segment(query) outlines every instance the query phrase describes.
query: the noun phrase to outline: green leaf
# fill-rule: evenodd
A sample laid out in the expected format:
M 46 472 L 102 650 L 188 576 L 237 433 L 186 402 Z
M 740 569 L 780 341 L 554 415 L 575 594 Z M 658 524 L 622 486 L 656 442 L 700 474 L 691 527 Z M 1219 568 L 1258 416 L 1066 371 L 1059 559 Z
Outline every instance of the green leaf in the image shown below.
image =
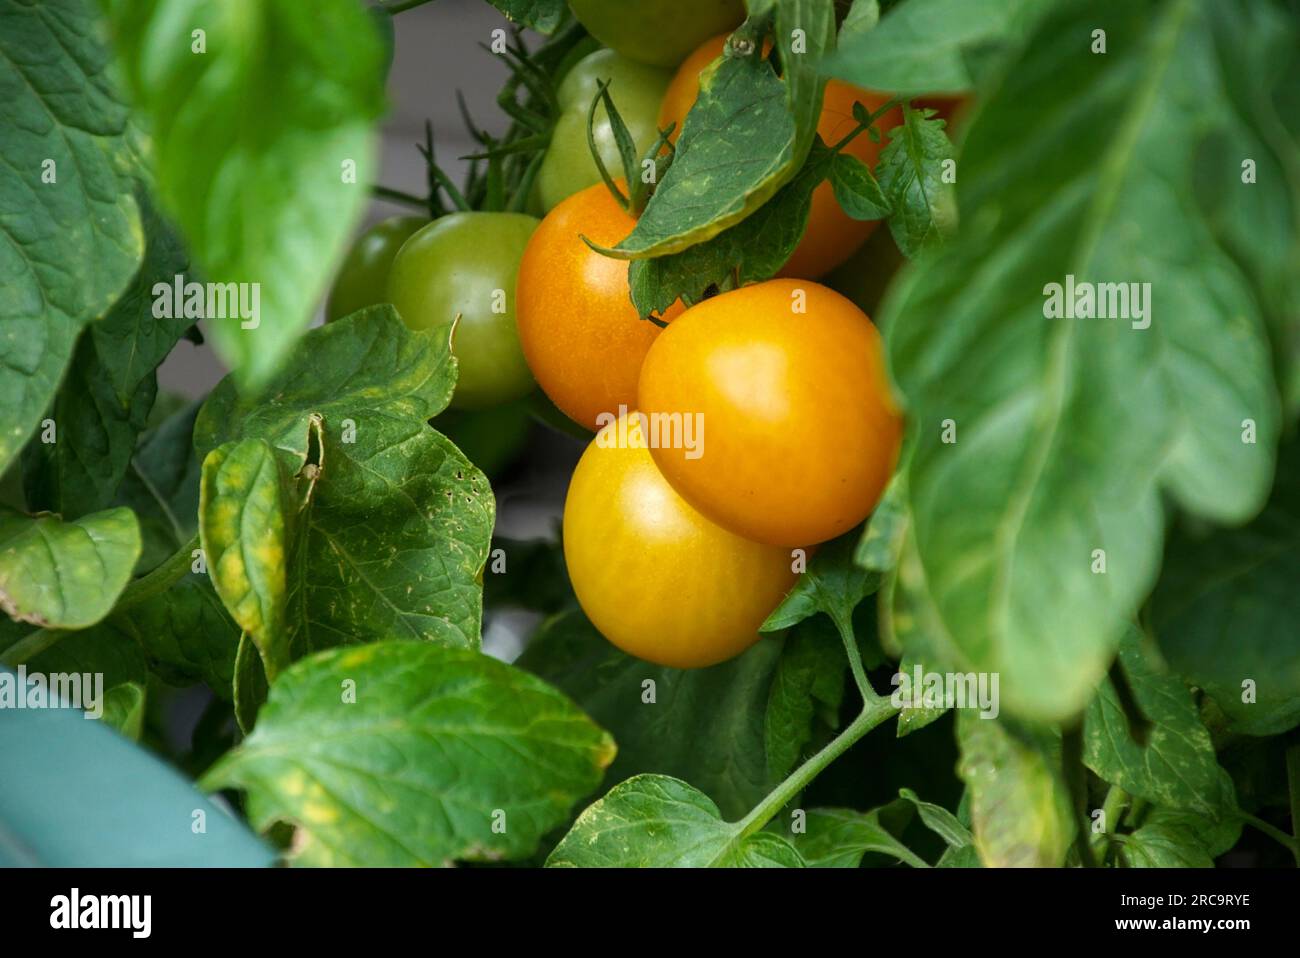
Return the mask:
M 104 723 L 128 739 L 138 742 L 141 736 L 145 702 L 145 690 L 142 685 L 135 683 L 126 683 L 108 690 L 105 695 L 103 718 Z
M 185 685 L 200 681 L 206 684 L 219 699 L 230 701 L 240 631 L 224 608 L 207 575 L 189 573 L 162 593 L 110 617 L 109 624 L 131 636 L 148 657 L 151 669 L 171 684 Z M 54 649 L 61 648 L 68 640 L 64 639 Z
M 865 813 L 843 808 L 815 808 L 807 811 L 806 834 L 794 836 L 794 844 L 808 867 L 859 868 L 864 855 L 869 852 L 881 854 L 918 868 L 928 867 L 927 863 L 899 841 L 880 821 L 882 812 L 893 812 L 890 806 Z
M 1153 20 L 1147 4 L 1108 1 L 1084 6 L 1072 0 L 1057 7 L 975 121 L 964 144 L 958 188 L 963 227 L 956 236 L 904 277 L 884 311 L 891 367 L 905 396 L 914 448 L 906 465 L 907 524 L 893 596 L 892 623 L 904 648 L 916 632 L 938 652 L 934 666 L 1000 673 L 1004 711 L 1045 720 L 1063 720 L 1085 708 L 1155 575 L 1160 557 L 1164 494 L 1184 508 L 1220 521 L 1243 521 L 1261 506 L 1268 487 L 1279 421 L 1264 330 L 1249 283 L 1187 204 L 1199 136 L 1231 130 L 1248 154 L 1254 143 L 1233 112 L 1214 33 L 1202 6 L 1169 5 Z M 1150 282 L 1154 306 L 1145 319 L 1048 318 L 1047 284 Z M 1077 53 L 1076 40 L 1095 28 L 1108 30 L 1111 51 L 1103 57 Z M 1258 444 L 1242 444 L 1239 422 L 1248 415 L 1258 422 Z M 944 420 L 954 422 L 957 442 L 941 441 Z
M 567 7 L 564 0 L 490 0 L 493 6 L 508 18 L 516 23 L 544 34 L 551 34 L 567 14 Z
M 130 509 L 114 508 L 67 523 L 55 516 L 30 517 L 0 510 L 0 609 L 15 619 L 45 628 L 80 629 L 97 623 L 107 615 L 128 582 L 141 549 L 138 523 Z
M 679 299 L 688 306 L 696 304 L 710 294 L 769 279 L 776 275 L 793 253 L 806 230 L 814 189 L 824 180 L 831 166 L 832 154 L 816 141 L 799 173 L 754 213 L 709 239 L 675 253 L 633 261 L 629 267 L 629 285 L 633 304 L 641 315 L 661 314 Z
M 911 653 L 905 653 L 898 667 L 898 690 L 904 704 L 899 713 L 896 734 L 899 738 L 932 724 L 949 711 L 951 707 L 945 702 L 936 703 L 926 698 L 925 676 L 939 674 L 928 668 L 925 663 L 914 658 Z M 918 668 L 923 682 L 918 686 L 916 678 Z
M 865 526 L 854 557 L 856 562 L 864 568 L 875 572 L 886 573 L 894 569 L 901 546 L 907 518 L 906 509 L 905 472 L 899 470 L 891 479 L 874 511 Z
M 954 158 L 954 147 L 944 131 L 945 121 L 932 118 L 933 110 L 918 111 L 904 107 L 904 123 L 887 131 L 890 141 L 881 153 L 877 169 L 880 190 L 885 203 L 892 211 L 889 220 L 891 232 L 900 251 L 909 258 L 914 258 L 927 249 L 938 244 L 955 228 L 956 210 L 952 184 L 944 182 L 944 163 Z M 857 214 L 846 206 L 851 216 Z M 875 218 L 869 215 L 856 218 Z
M 827 726 L 837 728 L 847 662 L 839 635 L 826 619 L 815 619 L 794 628 L 787 638 L 771 683 L 765 715 L 764 737 L 769 777 L 774 781 L 780 781 L 792 770 L 814 737 L 814 721 L 819 715 Z
M 620 748 L 608 775 L 611 782 L 646 772 L 692 780 L 709 794 L 728 817 L 740 817 L 767 795 L 783 776 L 772 776 L 767 760 L 766 717 L 774 676 L 784 652 L 780 639 L 766 638 L 737 658 L 710 668 L 683 670 L 654 665 L 625 654 L 602 637 L 579 611 L 569 612 L 545 624 L 516 663 L 569 695 L 592 719 L 611 732 Z
M 640 775 L 619 784 L 585 810 L 547 859 L 547 867 L 802 867 L 804 863 L 795 848 L 783 838 L 766 831 L 743 836 L 739 826 L 722 820 L 717 806 L 707 796 L 685 782 L 663 775 Z
M 831 165 L 830 178 L 836 199 L 842 209 L 852 218 L 860 220 L 879 220 L 891 213 L 891 204 L 868 166 L 856 157 L 845 153 L 837 153 Z
M 250 635 L 262 657 L 268 679 L 272 681 L 290 661 L 289 634 L 286 628 L 286 558 L 288 554 L 288 517 L 292 508 L 288 477 L 284 475 L 277 453 L 265 440 L 250 438 L 214 449 L 204 460 L 201 484 L 199 522 L 201 540 L 212 584 L 239 628 Z
M 93 868 L 208 866 L 227 867 L 271 866 L 275 855 L 232 816 L 199 793 L 174 770 L 99 721 L 87 721 L 79 711 L 66 709 L 6 709 L 0 728 L 0 777 L 6 784 L 0 791 L 0 865 Z M 204 830 L 193 828 L 201 812 Z M 0 670 L 0 682 L 15 677 Z
M 958 820 L 956 816 L 941 806 L 923 801 L 910 789 L 904 788 L 899 791 L 900 797 L 915 806 L 923 823 L 933 832 L 941 837 L 950 849 L 961 849 L 972 844 L 973 839 L 969 829 Z
M 157 160 L 157 183 L 166 207 L 184 233 L 206 281 L 258 285 L 258 314 L 209 316 L 208 332 L 221 355 L 245 383 L 263 385 L 279 366 L 306 324 L 365 206 L 374 169 L 374 122 L 383 110 L 384 48 L 372 19 L 356 0 L 326 0 L 308 5 L 286 0 L 107 0 L 120 64 L 138 107 L 150 124 Z M 192 32 L 200 24 L 204 32 L 204 52 L 194 52 Z M 251 307 L 252 287 L 245 287 L 245 306 Z
M 137 188 L 136 195 L 140 207 L 145 239 L 144 259 L 133 280 L 105 317 L 89 327 L 95 350 L 120 405 L 128 407 L 141 387 L 194 322 L 192 318 L 179 317 L 171 318 L 154 316 L 154 285 L 160 282 L 172 285 L 176 274 L 186 274 L 189 266 L 188 255 L 174 227 L 159 213 L 147 189 Z
M 57 512 L 70 520 L 111 505 L 125 474 L 155 398 L 156 382 L 151 373 L 137 383 L 133 394 L 125 404 L 117 397 L 110 367 L 98 353 L 95 338 L 84 334 L 78 342 L 70 368 L 48 414 L 53 423 L 52 442 L 45 442 L 45 430 L 32 437 L 23 453 L 23 470 L 29 510 Z
M 1061 867 L 1077 829 L 1068 793 L 1062 777 L 1059 740 L 1050 731 L 1031 728 L 1001 719 L 985 719 L 967 710 L 959 710 L 956 724 L 961 755 L 957 772 L 970 791 L 974 843 L 984 864 L 990 867 Z
M 292 667 L 277 680 L 250 736 L 203 777 L 203 788 L 236 787 L 246 790 L 249 819 L 262 831 L 281 820 L 296 825 L 295 862 L 311 865 L 442 865 L 457 860 L 521 859 L 535 850 L 542 835 L 564 821 L 573 802 L 595 789 L 616 750 L 613 741 L 562 695 L 534 677 L 478 653 L 423 643 L 386 642 L 321 653 Z
M 38 4 L 1 0 L 0 15 L 0 126 L 5 130 L 0 156 L 6 171 L 6 188 L 0 191 L 0 221 L 5 224 L 6 243 L 0 244 L 0 409 L 0 473 L 6 469 L 52 401 L 83 324 L 104 314 L 129 282 L 140 263 L 144 248 L 139 212 L 129 184 L 134 162 L 124 136 L 128 113 L 107 80 L 107 50 L 99 40 L 98 13 L 93 0 L 59 0 Z
M 701 73 L 699 94 L 684 123 L 672 163 L 629 236 L 610 251 L 621 258 L 634 259 L 663 256 L 710 239 L 752 214 L 798 173 L 814 140 L 823 82 L 816 75 L 817 59 L 834 44 L 834 12 L 831 0 L 787 0 L 776 7 L 776 38 L 786 73 L 778 78 L 769 61 L 760 57 L 762 38 L 745 26 L 732 37 L 722 58 Z M 736 37 L 745 37 L 752 45 L 749 56 L 736 53 Z M 797 29 L 807 50 L 792 52 L 790 39 Z
M 1295 588 L 1300 579 L 1300 443 L 1292 441 L 1283 447 L 1274 490 L 1265 511 L 1247 526 L 1198 534 L 1187 528 L 1176 529 L 1168 545 L 1159 581 L 1147 607 L 1150 626 L 1163 654 L 1173 670 L 1208 694 L 1229 718 L 1232 730 L 1253 735 L 1279 734 L 1300 724 L 1300 592 Z
M 120 686 L 131 683 L 142 684 L 147 680 L 146 659 L 134 637 L 110 619 L 86 629 L 62 634 L 56 642 L 30 658 L 24 665 L 28 674 L 53 674 L 102 676 L 102 692 L 106 693 Z M 30 633 L 30 627 L 0 619 L 0 651 L 6 650 Z M 83 700 L 82 707 L 93 712 L 93 707 Z
M 946 850 L 934 867 L 943 868 L 978 868 L 983 866 L 976 846 L 972 843 L 961 847 L 952 847 Z
M 1148 868 L 1214 868 L 1213 859 L 1195 833 L 1188 829 L 1159 824 L 1146 824 L 1130 834 L 1121 836 L 1120 858 L 1125 867 Z
M 1233 104 L 1250 133 L 1246 138 L 1222 129 L 1210 131 L 1196 146 L 1194 189 L 1190 198 L 1200 210 L 1204 222 L 1252 282 L 1273 342 L 1275 371 L 1283 404 L 1293 420 L 1300 409 L 1300 321 L 1293 306 L 1300 298 L 1300 231 L 1300 134 L 1295 118 L 1300 115 L 1300 62 L 1294 54 L 1300 42 L 1300 24 L 1293 13 L 1276 4 L 1214 5 L 1206 6 L 1225 73 L 1232 78 Z M 1248 160 L 1256 183 L 1224 189 L 1221 171 L 1234 166 L 1241 181 Z
M 844 47 L 848 41 L 875 28 L 880 18 L 880 7 L 879 0 L 855 0 L 840 26 L 837 41 L 837 47 Z
M 201 464 L 194 451 L 192 439 L 194 422 L 202 403 L 194 402 L 169 415 L 143 436 L 119 489 L 116 504 L 131 507 L 140 521 L 143 545 L 137 574 L 143 574 L 155 568 L 192 540 L 197 531 L 197 523 Z
M 914 94 L 971 90 L 980 76 L 979 68 L 1002 46 L 1022 39 L 1042 6 L 1029 0 L 910 0 L 893 9 L 869 30 L 850 28 L 855 15 L 848 17 L 841 31 L 839 50 L 824 63 L 828 74 L 869 89 L 899 91 Z M 854 4 L 854 15 L 866 3 Z
M 1157 828 L 1165 832 L 1177 832 L 1194 837 L 1196 843 L 1212 858 L 1223 854 L 1235 846 L 1240 838 L 1243 827 L 1241 818 L 1237 815 L 1225 815 L 1216 819 L 1195 813 L 1158 807 L 1148 809 L 1136 834 L 1146 827 Z M 1230 793 L 1234 790 L 1230 782 L 1224 786 Z M 1229 797 L 1229 804 L 1236 806 L 1235 798 Z
M 768 632 L 786 628 L 820 612 L 830 617 L 842 634 L 852 635 L 852 613 L 864 599 L 877 591 L 880 584 L 880 576 L 857 565 L 854 560 L 854 549 L 860 534 L 856 529 L 820 547 L 781 604 L 770 614 L 761 627 L 761 631 Z
M 383 638 L 425 639 L 470 648 L 478 647 L 481 618 L 481 582 L 494 516 L 494 504 L 487 481 L 452 444 L 426 424 L 448 403 L 456 377 L 447 339 L 408 330 L 389 305 L 362 311 L 307 333 L 284 371 L 267 385 L 274 402 L 262 403 L 238 393 L 229 378 L 217 387 L 201 411 L 195 427 L 195 447 L 203 454 L 235 438 L 260 438 L 291 455 L 306 487 L 296 498 L 306 503 L 292 523 L 286 566 L 286 626 L 294 659 L 313 650 Z
M 1120 663 L 1139 710 L 1150 723 L 1144 743 L 1135 740 L 1114 685 L 1108 678 L 1087 710 L 1084 723 L 1084 762 L 1102 779 L 1154 804 L 1218 818 L 1232 809 L 1227 773 L 1219 766 L 1209 733 L 1201 722 L 1190 692 L 1177 677 L 1161 674 L 1148 661 L 1136 632 L 1130 632 L 1120 650 Z

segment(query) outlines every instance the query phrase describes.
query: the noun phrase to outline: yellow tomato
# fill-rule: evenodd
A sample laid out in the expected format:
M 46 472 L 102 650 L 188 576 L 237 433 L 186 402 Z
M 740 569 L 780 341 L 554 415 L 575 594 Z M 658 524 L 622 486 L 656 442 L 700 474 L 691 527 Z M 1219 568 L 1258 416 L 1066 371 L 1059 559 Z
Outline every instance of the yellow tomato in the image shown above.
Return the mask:
M 563 523 L 564 553 L 572 586 L 586 615 L 608 640 L 630 654 L 658 664 L 681 668 L 709 666 L 738 655 L 760 638 L 757 629 L 794 583 L 790 550 L 749 541 L 720 528 L 693 509 L 671 487 L 655 466 L 635 412 L 605 426 L 587 448 L 574 472 L 565 503 Z
M 690 308 L 665 329 L 647 353 L 638 387 L 639 410 L 651 416 L 697 416 L 703 432 L 698 452 L 661 445 L 650 452 L 666 478 L 684 498 L 713 521 L 746 538 L 784 546 L 808 546 L 838 536 L 861 522 L 873 510 L 896 463 L 902 422 L 890 396 L 879 334 L 866 315 L 845 297 L 809 280 L 777 279 L 721 294 Z

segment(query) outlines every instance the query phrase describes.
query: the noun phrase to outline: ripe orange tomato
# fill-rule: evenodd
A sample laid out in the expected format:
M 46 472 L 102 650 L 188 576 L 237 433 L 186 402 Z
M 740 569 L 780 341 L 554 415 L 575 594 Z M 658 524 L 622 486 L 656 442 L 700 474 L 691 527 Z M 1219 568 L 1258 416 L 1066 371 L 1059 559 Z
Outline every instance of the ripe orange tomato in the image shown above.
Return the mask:
M 758 628 L 795 581 L 790 550 L 749 541 L 720 528 L 688 505 L 663 478 L 651 457 L 635 412 L 605 426 L 585 451 L 574 472 L 566 498 L 563 521 L 563 545 L 567 568 L 577 599 L 589 619 L 608 640 L 630 654 L 658 664 L 679 668 L 706 667 L 736 656 L 759 639 Z
M 602 413 L 618 415 L 620 405 L 635 409 L 637 382 L 643 357 L 658 334 L 660 327 L 639 317 L 629 298 L 628 263 L 593 252 L 582 240 L 582 235 L 602 246 L 614 246 L 631 232 L 636 221 L 620 207 L 602 183 L 565 198 L 546 216 L 529 241 L 520 263 L 516 291 L 516 319 L 523 353 L 539 385 L 556 406 L 577 423 L 594 430 Z M 677 303 L 662 317 L 668 321 L 683 310 Z
M 819 278 L 844 261 L 865 241 L 877 224 L 873 221 L 857 221 L 845 214 L 835 199 L 831 184 L 827 180 L 815 188 L 807 227 L 804 236 L 779 275 Z M 700 72 L 722 54 L 727 35 L 719 35 L 705 42 L 682 63 L 668 88 L 660 109 L 659 124 L 662 129 L 675 122 L 674 139 L 680 131 L 686 115 L 698 96 Z M 860 101 L 870 113 L 889 100 L 888 95 L 868 91 L 831 79 L 826 85 L 817 131 L 827 145 L 834 145 L 857 125 L 852 113 L 853 102 Z M 896 108 L 876 122 L 882 133 L 882 143 L 874 143 L 865 132 L 856 137 L 844 150 L 873 168 L 887 139 L 883 132 L 903 121 L 901 110 Z
M 842 295 L 808 280 L 776 279 L 718 295 L 690 308 L 662 333 L 645 358 L 639 385 L 639 409 L 647 415 L 698 415 L 703 424 L 701 449 L 695 455 L 682 448 L 651 448 L 651 454 L 668 481 L 695 508 L 730 531 L 753 540 L 785 546 L 809 546 L 838 536 L 861 522 L 873 510 L 896 463 L 902 424 L 890 394 L 879 334 L 866 315 Z

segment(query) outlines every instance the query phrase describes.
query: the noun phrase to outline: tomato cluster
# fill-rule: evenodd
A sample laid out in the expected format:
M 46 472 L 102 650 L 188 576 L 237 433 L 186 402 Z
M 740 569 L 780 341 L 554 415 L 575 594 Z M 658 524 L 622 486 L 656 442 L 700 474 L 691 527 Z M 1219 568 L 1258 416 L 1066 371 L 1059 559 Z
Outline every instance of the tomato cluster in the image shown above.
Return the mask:
M 703 667 L 737 655 L 757 639 L 757 629 L 793 584 L 799 554 L 860 524 L 874 508 L 895 465 L 902 421 L 892 402 L 878 331 L 855 303 L 816 281 L 852 255 L 876 225 L 848 218 L 825 182 L 814 193 L 808 228 L 778 278 L 720 293 L 686 310 L 679 301 L 654 322 L 640 317 L 629 296 L 628 262 L 599 254 L 591 246 L 613 247 L 633 230 L 636 221 L 601 180 L 587 142 L 587 113 L 605 81 L 640 153 L 671 123 L 678 132 L 699 90 L 698 75 L 723 51 L 724 33 L 744 15 L 739 0 L 692 4 L 695 13 L 668 29 L 628 30 L 599 18 L 608 5 L 572 3 L 590 32 L 611 47 L 587 55 L 568 72 L 558 91 L 559 113 L 533 196 L 544 218 L 512 213 L 456 213 L 422 226 L 405 218 L 381 224 L 358 243 L 331 299 L 330 315 L 387 297 L 411 327 L 453 329 L 459 377 L 454 403 L 466 409 L 495 405 L 528 393 L 535 382 L 562 413 L 596 434 L 574 471 L 564 509 L 563 548 L 573 589 L 586 614 L 608 639 L 632 655 L 674 667 Z M 855 128 L 854 102 L 876 112 L 888 98 L 832 81 L 827 85 L 817 132 L 832 145 Z M 607 169 L 619 159 L 610 123 L 601 108 L 594 116 L 593 137 Z M 680 0 L 655 0 L 634 5 L 648 21 L 683 15 Z M 862 134 L 845 148 L 867 164 L 875 164 L 881 144 Z M 693 53 L 652 39 L 682 36 L 683 21 L 698 27 Z M 901 119 L 893 110 L 876 121 L 886 129 Z

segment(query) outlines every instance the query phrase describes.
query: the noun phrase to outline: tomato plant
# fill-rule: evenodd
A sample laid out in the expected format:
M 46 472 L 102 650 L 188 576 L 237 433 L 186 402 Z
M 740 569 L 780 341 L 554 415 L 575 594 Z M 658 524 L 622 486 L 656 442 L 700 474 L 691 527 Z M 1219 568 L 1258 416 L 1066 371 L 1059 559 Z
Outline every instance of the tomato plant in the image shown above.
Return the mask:
M 577 598 L 588 617 L 611 642 L 630 654 L 654 663 L 680 668 L 699 668 L 734 657 L 759 640 L 759 627 L 795 581 L 789 551 L 752 542 L 728 532 L 702 516 L 673 491 L 654 464 L 635 413 L 608 424 L 593 439 L 573 473 L 564 508 L 563 539 L 566 564 Z
M 58 928 L 126 907 L 72 904 L 127 865 L 883 868 L 893 928 L 987 918 L 1008 896 L 965 868 L 1284 868 L 1300 864 L 1300 330 L 1299 27 L 1291 0 L 459 0 L 262 0 L 0 0 L 0 772 L 0 864 L 102 867 L 104 879 L 26 869 L 5 914 Z M 290 916 L 301 875 L 268 867 L 261 880 L 225 870 L 232 893 L 185 900 L 276 902 Z M 386 921 L 388 882 L 350 883 L 353 912 Z M 1034 876 L 1022 911 L 1061 923 L 1057 883 Z M 1111 921 L 1119 878 L 1079 906 L 1071 930 Z M 190 891 L 176 868 L 154 914 L 193 923 L 167 896 Z M 1265 925 L 1268 896 L 1212 906 Z M 1121 893 L 1182 894 L 1168 877 L 1130 880 Z

